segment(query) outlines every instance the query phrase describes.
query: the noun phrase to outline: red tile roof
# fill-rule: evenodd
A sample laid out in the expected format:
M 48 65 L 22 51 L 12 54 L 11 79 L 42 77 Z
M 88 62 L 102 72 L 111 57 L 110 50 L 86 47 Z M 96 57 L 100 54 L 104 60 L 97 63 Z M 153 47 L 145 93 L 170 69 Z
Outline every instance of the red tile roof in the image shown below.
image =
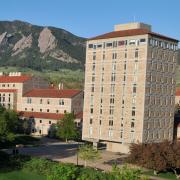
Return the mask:
M 56 89 L 34 89 L 30 91 L 25 94 L 24 93 L 24 97 L 40 97 L 55 98 L 71 98 L 76 95 L 80 93 L 81 92 L 83 92 L 79 90 L 67 89 L 69 90 L 61 89 L 62 90 Z
M 131 29 L 131 30 L 115 31 L 103 34 L 89 39 L 90 40 L 105 39 L 111 38 L 122 37 L 130 36 L 143 35 L 147 34 L 157 37 L 172 41 L 178 42 L 178 40 L 172 38 L 156 33 L 150 31 L 146 29 Z
M 28 117 L 26 118 L 32 117 L 36 118 L 49 119 L 59 120 L 63 118 L 64 116 L 64 114 L 49 113 L 41 112 L 32 112 L 22 111 L 24 112 L 20 112 L 19 115 L 22 117 Z
M 22 75 L 20 76 L 0 76 L 0 83 L 22 83 L 26 81 L 31 79 L 33 77 L 31 76 L 26 75 Z
M 15 89 L 0 89 L 0 92 L 6 92 L 10 93 L 13 92 L 17 92 L 17 90 Z
M 176 91 L 176 96 L 180 96 L 180 88 L 177 88 Z
M 20 113 L 19 111 L 19 115 L 22 117 L 26 117 L 27 118 L 32 117 L 36 118 L 49 119 L 59 120 L 63 118 L 64 116 L 64 114 L 53 113 L 37 112 L 21 111 Z M 81 118 L 82 120 L 82 112 L 79 113 L 78 113 L 74 116 L 78 119 L 79 119 Z

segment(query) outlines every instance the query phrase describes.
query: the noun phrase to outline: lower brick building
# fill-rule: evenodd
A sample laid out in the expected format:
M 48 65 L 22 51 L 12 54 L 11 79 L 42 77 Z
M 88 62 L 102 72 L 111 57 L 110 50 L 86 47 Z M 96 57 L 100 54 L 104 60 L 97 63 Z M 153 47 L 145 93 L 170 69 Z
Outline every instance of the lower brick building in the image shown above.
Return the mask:
M 52 125 L 57 123 L 57 121 L 63 118 L 65 113 L 74 113 L 76 118 L 75 121 L 78 127 L 82 127 L 82 120 L 83 98 L 83 92 L 80 90 L 53 88 L 48 84 L 48 82 L 41 78 L 27 75 L 21 75 L 21 73 L 9 73 L 8 75 L 4 75 L 1 72 L 0 81 L 0 104 L 6 108 L 16 110 L 20 115 L 21 119 L 30 119 L 32 122 L 31 133 L 38 135 L 47 135 L 50 131 Z

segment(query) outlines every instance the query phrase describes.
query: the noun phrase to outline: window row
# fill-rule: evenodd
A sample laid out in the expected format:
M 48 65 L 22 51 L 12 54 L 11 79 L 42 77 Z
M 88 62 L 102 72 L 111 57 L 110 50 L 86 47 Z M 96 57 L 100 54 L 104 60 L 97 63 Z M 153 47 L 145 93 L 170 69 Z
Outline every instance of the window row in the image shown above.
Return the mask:
M 117 53 L 113 52 L 112 55 L 112 60 L 118 59 L 119 58 Z M 134 53 L 134 58 L 138 58 L 139 56 L 139 52 L 137 48 Z M 95 63 L 96 57 L 96 52 L 93 52 L 93 54 L 92 58 L 94 63 Z M 126 60 L 127 56 L 127 52 L 125 52 L 124 57 Z M 105 55 L 103 52 L 103 60 L 105 60 Z
M 59 103 L 57 104 L 62 105 L 66 104 L 64 103 L 64 99 L 59 99 Z M 30 104 L 32 103 L 32 98 L 27 98 L 27 103 Z M 46 101 L 46 104 L 50 104 L 50 100 L 48 98 Z M 46 100 L 40 99 L 39 103 L 42 104 L 44 103 L 42 102 Z
M 45 109 L 39 109 L 39 112 L 50 112 L 50 109 L 43 110 Z M 34 110 L 34 108 L 29 108 L 31 109 L 29 110 L 33 112 Z M 59 112 L 59 110 L 56 110 L 57 115 Z M 28 108 L 25 108 L 25 111 L 28 111 Z M 64 114 L 65 113 L 68 111 L 64 110 Z M 53 109 L 53 111 L 54 111 L 54 110 Z M 37 112 L 37 111 L 36 110 L 36 112 Z
M 91 49 L 107 48 L 115 48 L 121 46 L 134 45 L 138 46 L 139 45 L 146 44 L 146 39 L 144 38 L 140 38 L 142 39 L 134 39 L 126 40 L 114 41 L 106 42 L 95 44 L 88 44 L 88 48 Z
M 178 45 L 177 44 L 164 41 L 151 38 L 149 40 L 149 44 L 150 46 L 159 47 L 164 49 L 168 49 L 176 51 L 177 49 L 178 51 Z
M 0 82 L 0 87 L 15 87 L 15 84 L 1 84 Z

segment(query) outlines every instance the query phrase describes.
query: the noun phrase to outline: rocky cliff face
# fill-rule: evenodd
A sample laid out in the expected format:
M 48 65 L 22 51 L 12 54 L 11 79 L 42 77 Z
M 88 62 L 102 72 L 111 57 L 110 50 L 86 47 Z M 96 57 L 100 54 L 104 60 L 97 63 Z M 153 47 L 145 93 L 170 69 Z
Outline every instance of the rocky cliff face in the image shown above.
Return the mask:
M 41 32 L 39 36 L 38 43 L 38 47 L 40 48 L 40 52 L 43 53 L 49 52 L 51 50 L 55 49 L 57 45 L 56 39 L 54 35 L 53 37 L 52 31 L 47 28 L 44 28 Z
M 78 37 L 65 30 L 52 27 L 44 27 L 32 25 L 31 24 L 19 21 L 7 22 L 9 21 L 0 21 L 0 66 L 14 66 L 27 67 L 38 70 L 47 69 L 53 70 L 57 70 L 60 68 L 78 69 L 82 69 L 84 65 L 85 59 L 85 43 L 86 39 L 84 38 Z

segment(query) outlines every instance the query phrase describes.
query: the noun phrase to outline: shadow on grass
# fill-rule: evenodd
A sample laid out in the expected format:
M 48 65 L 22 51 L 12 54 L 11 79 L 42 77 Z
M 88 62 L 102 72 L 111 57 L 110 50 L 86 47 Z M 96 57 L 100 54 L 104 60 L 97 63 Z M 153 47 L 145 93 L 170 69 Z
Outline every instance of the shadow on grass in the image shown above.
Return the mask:
M 10 172 L 15 170 L 19 170 L 22 169 L 23 166 L 25 162 L 29 161 L 30 159 L 31 161 L 31 157 L 29 156 L 19 155 L 13 156 L 1 151 L 0 152 L 0 173 Z
M 34 136 L 24 135 L 16 135 L 15 139 L 13 140 L 15 141 L 10 141 L 0 142 L 0 149 L 12 148 L 13 147 L 18 144 L 28 145 L 37 144 L 38 141 L 39 143 L 40 138 L 32 137 Z

